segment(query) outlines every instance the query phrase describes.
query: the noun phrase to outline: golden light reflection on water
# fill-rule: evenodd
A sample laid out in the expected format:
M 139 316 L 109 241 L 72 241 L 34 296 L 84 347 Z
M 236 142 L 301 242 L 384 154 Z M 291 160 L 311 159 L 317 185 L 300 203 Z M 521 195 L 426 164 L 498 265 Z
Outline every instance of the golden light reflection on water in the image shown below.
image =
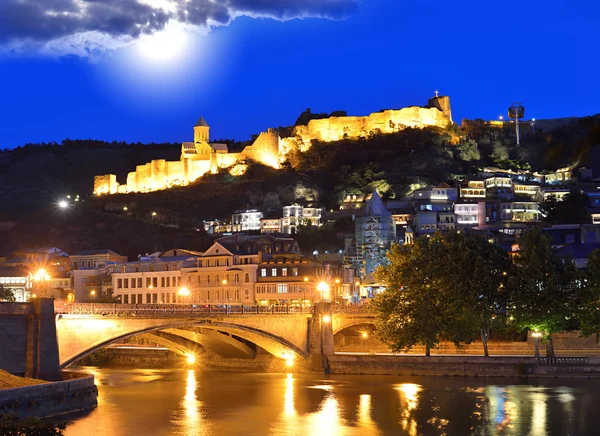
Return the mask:
M 373 406 L 372 405 L 372 399 L 371 395 L 365 394 L 361 394 L 359 398 L 358 415 L 358 424 L 361 429 L 369 429 L 369 435 L 376 435 L 381 433 L 376 424 L 373 420 L 371 415 Z
M 547 403 L 546 402 L 547 398 L 547 394 L 544 392 L 533 392 L 529 394 L 532 401 L 532 406 L 533 410 L 531 420 L 531 430 L 529 434 L 531 436 L 545 436 L 546 434 Z
M 314 435 L 340 436 L 346 434 L 343 422 L 340 415 L 340 408 L 339 403 L 332 390 L 323 400 L 318 411 L 309 417 L 308 427 L 310 430 L 307 434 Z
M 192 436 L 193 435 L 205 434 L 207 430 L 201 413 L 202 403 L 197 398 L 196 392 L 197 390 L 197 383 L 195 370 L 191 369 L 187 371 L 186 380 L 186 388 L 184 397 L 181 404 L 183 414 L 177 422 L 184 430 L 184 434 Z
M 293 418 L 297 416 L 294 401 L 294 380 L 292 374 L 287 374 L 285 385 L 284 404 L 284 415 L 289 418 Z
M 409 436 L 417 436 L 417 420 L 412 416 L 414 411 L 417 409 L 419 402 L 418 395 L 422 390 L 422 386 L 414 383 L 405 383 L 395 386 L 395 389 L 400 393 L 401 417 L 400 422 L 403 430 L 408 432 Z

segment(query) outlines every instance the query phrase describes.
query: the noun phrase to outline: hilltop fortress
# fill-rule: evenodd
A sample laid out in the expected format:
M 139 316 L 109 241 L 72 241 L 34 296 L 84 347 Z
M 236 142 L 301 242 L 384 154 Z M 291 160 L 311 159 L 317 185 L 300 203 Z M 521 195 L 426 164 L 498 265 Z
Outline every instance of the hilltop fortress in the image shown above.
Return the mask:
M 281 138 L 276 130 L 270 129 L 261 133 L 251 145 L 247 146 L 239 153 L 230 153 L 226 144 L 209 143 L 209 126 L 202 116 L 194 126 L 194 142 L 182 142 L 180 161 L 154 160 L 143 165 L 138 165 L 135 171 L 129 173 L 125 184 L 119 184 L 114 174 L 97 175 L 94 179 L 94 195 L 139 192 L 149 192 L 189 184 L 207 173 L 215 173 L 221 168 L 229 168 L 232 173 L 241 173 L 245 168 L 242 161 L 251 160 L 276 168 L 285 160 L 285 156 L 292 150 L 306 151 L 310 148 L 312 140 L 327 142 L 364 137 L 374 134 L 385 134 L 397 132 L 408 127 L 422 128 L 428 126 L 447 127 L 452 121 L 449 96 L 436 96 L 428 100 L 427 106 L 421 107 L 416 106 L 403 108 L 398 110 L 387 110 L 360 117 L 350 116 L 313 119 L 305 126 L 296 126 L 291 137 Z

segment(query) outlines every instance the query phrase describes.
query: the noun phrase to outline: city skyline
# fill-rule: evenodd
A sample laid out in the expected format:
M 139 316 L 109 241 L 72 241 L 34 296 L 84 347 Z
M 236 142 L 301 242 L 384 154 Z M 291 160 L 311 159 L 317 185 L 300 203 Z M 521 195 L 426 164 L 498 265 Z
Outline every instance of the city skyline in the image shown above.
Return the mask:
M 437 90 L 452 97 L 456 123 L 463 118 L 498 119 L 515 100 L 524 102 L 527 117 L 544 118 L 593 115 L 598 110 L 593 106 L 600 93 L 593 86 L 593 63 L 583 66 L 583 53 L 592 52 L 591 13 L 556 2 L 529 2 L 518 10 L 471 3 L 450 6 L 437 1 L 419 5 L 387 0 L 362 1 L 338 0 L 265 5 L 259 1 L 233 2 L 229 9 L 217 10 L 183 19 L 178 1 L 123 2 L 111 15 L 105 10 L 88 8 L 82 18 L 66 20 L 67 24 L 57 22 L 58 11 L 75 5 L 68 0 L 45 10 L 31 2 L 7 2 L 0 6 L 0 16 L 9 17 L 0 34 L 0 75 L 5 101 L 10 102 L 1 109 L 0 139 L 3 149 L 29 143 L 81 138 L 138 142 L 178 142 L 187 139 L 189 126 L 202 114 L 211 125 L 214 138 L 250 139 L 252 134 L 282 125 L 293 125 L 297 116 L 309 106 L 314 112 L 347 111 L 349 115 L 364 115 L 381 109 L 420 105 Z M 37 26 L 30 21 L 37 13 L 47 26 Z M 204 1 L 191 2 L 197 14 Z M 65 18 L 75 13 L 63 10 Z

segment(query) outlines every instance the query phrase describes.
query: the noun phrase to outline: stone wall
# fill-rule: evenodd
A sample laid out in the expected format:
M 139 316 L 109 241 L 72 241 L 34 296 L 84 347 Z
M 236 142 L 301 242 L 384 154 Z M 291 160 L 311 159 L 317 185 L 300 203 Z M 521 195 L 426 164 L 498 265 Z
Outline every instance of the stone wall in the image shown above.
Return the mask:
M 533 377 L 567 377 L 600 378 L 600 363 L 593 361 L 586 364 L 577 364 L 563 365 L 559 364 L 547 365 L 537 364 L 533 358 L 517 357 L 501 357 L 491 358 L 468 356 L 470 357 L 448 357 L 434 356 L 430 357 L 416 356 L 346 355 L 334 355 L 328 357 L 331 374 L 397 375 L 454 376 Z
M 65 380 L 39 385 L 0 390 L 0 414 L 7 413 L 13 413 L 21 417 L 46 417 L 95 408 L 97 404 L 97 389 L 92 375 L 73 373 L 64 373 Z
M 55 380 L 59 378 L 59 361 L 57 335 L 54 314 L 53 298 L 37 298 L 29 303 L 0 303 L 0 330 L 3 336 L 0 348 L 0 368 L 13 374 L 48 380 Z

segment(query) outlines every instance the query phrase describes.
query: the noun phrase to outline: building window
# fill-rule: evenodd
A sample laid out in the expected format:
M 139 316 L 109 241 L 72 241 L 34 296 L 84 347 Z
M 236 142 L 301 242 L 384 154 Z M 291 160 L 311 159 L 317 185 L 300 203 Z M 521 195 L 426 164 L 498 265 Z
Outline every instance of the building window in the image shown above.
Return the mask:
M 244 297 L 246 300 L 249 299 L 249 290 L 247 289 L 245 289 L 244 293 Z
M 282 276 L 287 276 L 288 270 L 287 268 L 282 268 L 281 273 L 282 271 Z
M 151 278 L 147 277 L 146 280 L 146 288 L 150 288 L 151 286 Z
M 137 286 L 138 288 L 142 288 L 142 278 L 137 278 Z
M 153 287 L 158 287 L 158 279 L 159 278 L 155 277 L 153 278 L 152 279 L 152 283 Z
M 161 277 L 161 287 L 163 287 L 164 289 L 165 285 L 165 277 Z
M 298 268 L 292 268 L 292 275 L 294 276 L 298 276 Z
M 261 277 L 266 277 L 267 275 L 267 270 L 266 268 L 262 268 L 261 271 Z
M 120 289 L 122 288 L 122 279 L 117 279 L 117 288 Z
M 136 288 L 136 279 L 131 279 L 131 288 Z
M 171 286 L 170 281 L 171 283 L 170 278 L 171 277 L 166 277 L 166 287 L 170 287 Z
M 123 304 L 129 304 L 129 295 L 123 295 Z
M 249 273 L 245 273 L 245 283 L 249 283 L 250 282 Z
M 277 276 L 277 270 L 276 268 L 272 268 L 272 275 L 273 277 Z
M 129 279 L 124 279 L 124 288 L 128 288 L 129 286 L 128 287 L 129 281 Z
M 151 303 L 151 299 L 152 297 L 150 293 L 147 293 L 146 296 L 146 304 L 150 304 Z

